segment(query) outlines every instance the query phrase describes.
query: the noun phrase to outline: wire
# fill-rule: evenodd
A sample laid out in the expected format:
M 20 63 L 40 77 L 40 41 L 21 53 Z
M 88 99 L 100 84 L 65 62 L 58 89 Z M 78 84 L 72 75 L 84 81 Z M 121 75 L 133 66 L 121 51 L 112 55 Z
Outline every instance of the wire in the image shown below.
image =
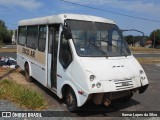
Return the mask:
M 150 19 L 141 17 L 134 16 L 120 13 L 111 11 L 98 8 L 89 6 L 83 4 L 79 4 L 77 3 L 64 0 L 58 0 L 61 1 L 75 5 L 76 5 L 88 8 L 93 9 L 100 11 L 106 12 L 118 15 L 128 17 L 142 20 L 154 22 L 160 22 L 159 20 Z

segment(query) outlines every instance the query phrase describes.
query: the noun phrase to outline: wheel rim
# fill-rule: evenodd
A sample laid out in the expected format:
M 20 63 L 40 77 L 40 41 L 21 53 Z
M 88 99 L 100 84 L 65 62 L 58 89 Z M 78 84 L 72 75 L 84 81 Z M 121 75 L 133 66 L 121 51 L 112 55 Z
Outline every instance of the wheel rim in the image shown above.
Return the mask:
M 66 97 L 66 102 L 68 106 L 72 106 L 73 105 L 73 101 L 74 101 L 73 97 L 71 93 L 68 93 Z

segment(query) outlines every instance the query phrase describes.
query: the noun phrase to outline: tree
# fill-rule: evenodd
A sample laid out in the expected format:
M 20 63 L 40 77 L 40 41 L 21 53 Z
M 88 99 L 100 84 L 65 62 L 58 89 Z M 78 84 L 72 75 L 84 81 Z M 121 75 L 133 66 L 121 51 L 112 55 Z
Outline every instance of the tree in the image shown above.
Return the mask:
M 125 36 L 124 39 L 127 41 L 128 45 L 132 45 L 133 47 L 133 36 L 131 35 L 127 35 L 129 36 Z
M 153 42 L 152 41 L 153 45 L 157 46 L 160 45 L 160 29 L 156 29 L 158 30 L 154 30 L 152 33 L 151 31 L 150 38 Z
M 0 20 L 0 43 L 9 43 L 11 40 L 11 36 L 12 36 L 11 32 L 8 31 L 4 21 Z
M 127 42 L 128 44 L 133 46 L 137 43 L 139 43 L 140 46 L 145 46 L 146 39 L 148 39 L 148 36 L 137 36 L 127 35 L 129 36 L 125 36 L 124 38 Z

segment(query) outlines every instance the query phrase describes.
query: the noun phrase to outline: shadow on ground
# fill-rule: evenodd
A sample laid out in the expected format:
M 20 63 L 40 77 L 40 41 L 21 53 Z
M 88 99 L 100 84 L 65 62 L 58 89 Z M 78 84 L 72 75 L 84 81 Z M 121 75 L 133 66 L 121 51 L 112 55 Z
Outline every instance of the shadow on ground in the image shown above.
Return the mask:
M 113 101 L 109 107 L 107 107 L 103 105 L 96 105 L 91 102 L 86 103 L 82 108 L 81 106 L 79 113 L 78 111 L 77 116 L 85 117 L 94 116 L 111 116 L 113 117 L 115 115 L 119 115 L 119 113 L 122 114 L 118 111 L 124 110 L 122 109 L 128 108 L 132 106 L 140 104 L 139 102 L 133 99 L 132 99 L 129 101 L 124 103 L 124 102 Z
M 4 79 L 6 77 L 18 69 L 16 68 L 17 69 L 12 69 L 10 70 L 6 73 L 0 76 L 0 80 Z

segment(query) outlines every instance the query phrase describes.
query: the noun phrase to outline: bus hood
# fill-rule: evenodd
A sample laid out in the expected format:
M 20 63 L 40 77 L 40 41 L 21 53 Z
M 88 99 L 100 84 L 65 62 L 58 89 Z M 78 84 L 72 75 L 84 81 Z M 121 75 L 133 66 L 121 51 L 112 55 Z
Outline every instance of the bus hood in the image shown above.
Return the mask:
M 90 72 L 90 74 L 95 75 L 97 79 L 101 81 L 114 80 L 119 80 L 130 79 L 134 77 L 139 77 L 140 74 L 139 73 L 140 70 L 144 70 L 143 69 L 137 61 L 133 56 L 128 56 L 130 57 L 123 57 L 105 58 L 81 58 L 81 62 L 83 65 L 86 71 Z

